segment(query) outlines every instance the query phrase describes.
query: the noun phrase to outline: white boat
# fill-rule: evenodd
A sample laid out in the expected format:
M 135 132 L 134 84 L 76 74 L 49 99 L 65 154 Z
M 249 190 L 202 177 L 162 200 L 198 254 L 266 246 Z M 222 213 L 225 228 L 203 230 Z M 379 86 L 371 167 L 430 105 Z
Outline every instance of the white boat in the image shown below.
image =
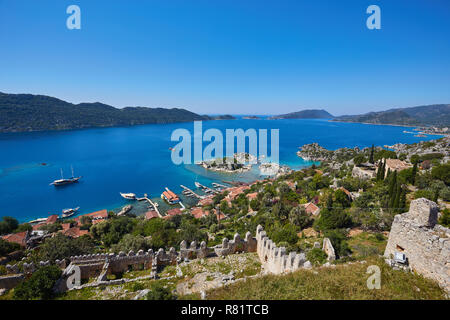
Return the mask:
M 128 200 L 136 200 L 136 195 L 133 193 L 120 193 L 120 195 L 124 198 Z
M 81 176 L 77 177 L 74 176 L 73 167 L 71 166 L 72 173 L 72 177 L 67 179 L 64 178 L 62 168 L 61 169 L 61 179 L 56 180 L 51 183 L 50 184 L 50 185 L 59 186 L 75 183 L 79 181 L 82 177 Z
M 28 222 L 31 224 L 42 222 L 46 221 L 48 219 L 46 218 L 40 218 L 36 219 Z
M 75 214 L 80 208 L 81 207 L 78 207 L 76 208 L 63 209 L 62 212 L 62 218 L 70 217 L 71 216 Z

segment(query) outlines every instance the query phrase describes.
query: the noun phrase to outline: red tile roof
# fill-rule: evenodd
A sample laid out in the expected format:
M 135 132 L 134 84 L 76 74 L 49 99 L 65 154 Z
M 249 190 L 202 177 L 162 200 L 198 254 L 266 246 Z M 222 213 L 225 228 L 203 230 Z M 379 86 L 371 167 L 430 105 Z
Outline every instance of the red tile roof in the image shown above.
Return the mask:
M 195 207 L 191 209 L 191 213 L 194 217 L 198 219 L 203 217 L 209 215 L 209 212 L 204 210 L 200 207 Z
M 71 224 L 69 223 L 63 223 L 62 226 L 63 229 L 61 230 L 65 231 L 71 228 Z
M 210 196 L 208 197 L 203 199 L 198 202 L 198 205 L 203 206 L 208 205 L 213 203 L 212 197 L 214 196 Z
M 83 216 L 87 216 L 91 218 L 92 218 L 92 224 L 95 224 L 100 222 L 108 218 L 108 211 L 105 209 L 99 211 L 91 213 L 76 217 L 74 220 L 78 223 Z
M 151 210 L 145 213 L 145 219 L 147 220 L 155 218 L 158 218 L 159 216 L 156 211 L 152 210 Z
M 351 198 L 352 197 L 350 192 L 346 189 L 343 187 L 338 188 L 343 191 L 347 196 Z
M 88 230 L 82 230 L 78 227 L 73 227 L 63 231 L 62 233 L 66 236 L 72 237 L 73 238 L 77 238 L 90 233 L 89 232 Z
M 17 233 L 3 236 L 2 235 L 2 239 L 9 242 L 17 243 L 23 247 L 26 247 L 26 243 L 28 236 L 28 231 L 25 231 Z
M 167 211 L 167 216 L 172 216 L 170 217 L 182 214 L 182 212 L 180 208 L 173 208 L 175 209 L 171 209 Z
M 56 223 L 59 217 L 57 216 L 59 215 L 52 215 L 50 216 L 49 216 L 45 222 L 45 224 L 52 224 Z
M 247 194 L 248 201 L 249 199 L 250 201 L 257 198 L 258 193 L 256 192 L 252 193 Z
M 305 211 L 309 214 L 317 215 L 320 211 L 320 208 L 315 205 L 315 204 L 310 202 L 304 205 L 305 207 Z
M 35 232 L 35 230 L 39 230 L 39 228 L 47 224 L 44 222 L 40 223 L 39 223 L 32 226 L 32 228 Z

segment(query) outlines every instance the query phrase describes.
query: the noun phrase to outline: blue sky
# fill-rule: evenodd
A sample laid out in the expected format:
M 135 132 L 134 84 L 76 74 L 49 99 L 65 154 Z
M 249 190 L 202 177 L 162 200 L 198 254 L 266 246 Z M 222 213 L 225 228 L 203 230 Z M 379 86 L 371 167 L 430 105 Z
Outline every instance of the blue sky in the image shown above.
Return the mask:
M 30 93 L 51 95 L 74 103 L 99 101 L 115 106 L 182 107 L 198 113 L 275 114 L 310 108 L 324 108 L 335 115 L 352 114 L 401 107 L 450 102 L 450 2 L 446 0 L 392 0 L 386 1 L 364 0 L 327 1 L 319 0 L 297 1 L 269 0 L 154 0 L 150 1 L 56 0 L 0 0 L 0 91 L 11 93 Z M 66 9 L 71 3 L 81 7 L 82 30 L 66 29 Z M 380 5 L 382 30 L 366 29 L 366 8 L 372 4 Z

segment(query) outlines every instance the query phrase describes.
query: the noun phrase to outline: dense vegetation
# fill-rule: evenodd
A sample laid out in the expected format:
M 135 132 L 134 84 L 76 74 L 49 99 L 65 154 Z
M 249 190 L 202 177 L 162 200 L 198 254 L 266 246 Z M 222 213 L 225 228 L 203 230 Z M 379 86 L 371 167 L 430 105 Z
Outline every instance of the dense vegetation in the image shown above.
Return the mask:
M 334 121 L 355 122 L 381 124 L 413 125 L 425 125 L 450 126 L 450 104 L 440 104 L 438 105 L 433 105 L 396 109 L 378 112 L 372 112 L 361 115 L 341 116 L 334 119 Z
M 335 117 L 325 110 L 319 110 L 313 109 L 311 110 L 304 110 L 276 116 L 270 117 L 270 119 L 331 119 Z
M 34 273 L 32 275 L 29 279 L 19 284 L 14 290 L 14 298 L 18 300 L 46 300 L 51 299 L 54 295 L 53 290 L 52 290 L 57 281 L 60 277 L 62 272 L 56 265 L 51 265 L 42 267 Z
M 0 92 L 0 132 L 36 131 L 57 130 L 97 127 L 126 126 L 132 125 L 160 123 L 188 122 L 198 120 L 210 120 L 214 118 L 206 116 L 202 116 L 180 108 L 166 109 L 162 108 L 128 107 L 120 109 L 101 103 L 86 103 L 74 104 L 48 96 L 25 94 L 8 94 Z M 225 116 L 228 120 L 232 116 Z

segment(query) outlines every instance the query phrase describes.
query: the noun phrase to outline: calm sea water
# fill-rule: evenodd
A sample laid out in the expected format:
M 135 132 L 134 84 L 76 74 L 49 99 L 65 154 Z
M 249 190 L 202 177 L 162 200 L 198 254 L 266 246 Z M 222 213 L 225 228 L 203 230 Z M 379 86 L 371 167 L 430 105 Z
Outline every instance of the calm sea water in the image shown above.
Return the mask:
M 252 180 L 258 178 L 258 173 L 254 171 L 244 174 L 223 174 L 207 172 L 203 168 L 193 165 L 174 165 L 171 160 L 171 152 L 168 147 L 173 147 L 176 143 L 170 141 L 172 131 L 178 128 L 185 128 L 193 133 L 193 122 L 183 124 L 151 125 L 52 132 L 0 134 L 0 216 L 12 216 L 23 222 L 53 214 L 60 214 L 62 209 L 81 206 L 80 214 L 103 209 L 117 209 L 128 202 L 120 197 L 119 192 L 132 192 L 141 197 L 146 192 L 150 197 L 158 198 L 166 186 L 175 192 L 181 192 L 180 183 L 193 189 L 195 180 L 207 185 L 225 180 Z M 253 120 L 240 119 L 203 122 L 203 129 L 216 128 L 223 132 L 227 129 L 280 129 L 280 162 L 294 168 L 300 168 L 311 164 L 296 156 L 297 148 L 307 143 L 317 142 L 328 149 L 344 147 L 363 147 L 399 143 L 410 143 L 438 138 L 434 136 L 419 139 L 412 134 L 402 132 L 411 129 L 402 127 L 329 122 L 325 120 Z M 48 185 L 54 180 L 60 178 L 60 168 L 64 169 L 64 176 L 69 177 L 72 164 L 76 175 L 84 176 L 79 183 L 59 188 Z M 146 204 L 142 203 L 133 210 L 143 212 L 146 208 Z

